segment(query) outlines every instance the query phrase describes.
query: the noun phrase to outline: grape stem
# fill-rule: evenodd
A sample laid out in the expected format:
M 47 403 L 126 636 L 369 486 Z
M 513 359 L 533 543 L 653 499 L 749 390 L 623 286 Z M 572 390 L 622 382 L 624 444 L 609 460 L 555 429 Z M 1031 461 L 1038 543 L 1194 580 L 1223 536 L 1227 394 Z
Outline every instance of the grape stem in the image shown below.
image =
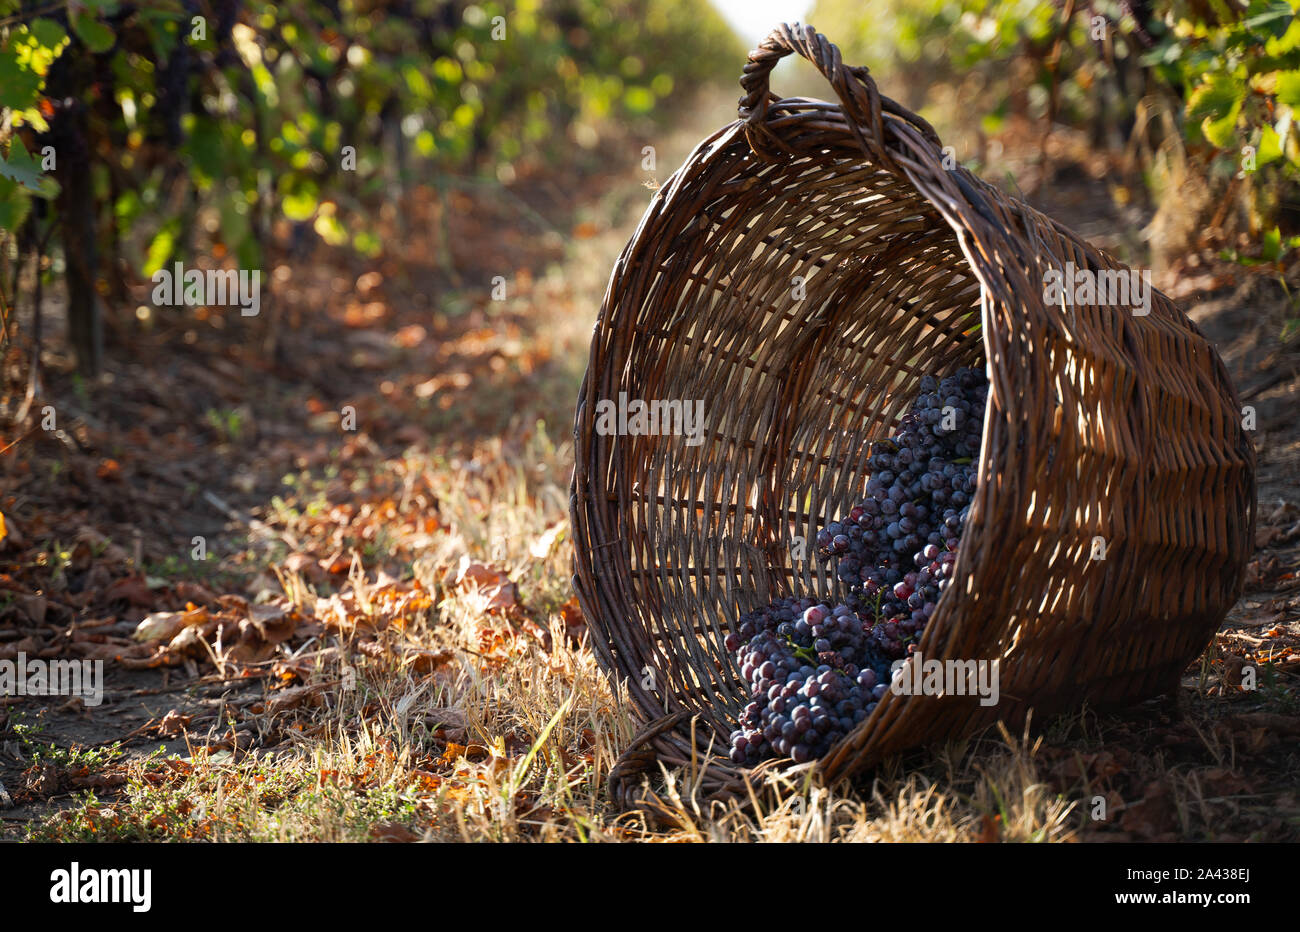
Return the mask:
M 787 639 L 786 646 L 791 649 L 794 656 L 798 657 L 806 661 L 811 662 L 817 658 L 811 648 L 798 646 L 794 642 Z

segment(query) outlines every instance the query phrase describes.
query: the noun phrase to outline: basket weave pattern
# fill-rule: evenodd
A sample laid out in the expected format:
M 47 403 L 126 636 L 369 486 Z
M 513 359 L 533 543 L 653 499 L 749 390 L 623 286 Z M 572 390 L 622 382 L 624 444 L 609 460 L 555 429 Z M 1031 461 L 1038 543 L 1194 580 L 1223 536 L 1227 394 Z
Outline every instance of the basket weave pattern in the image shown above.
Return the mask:
M 866 69 L 843 65 L 838 49 L 811 28 L 781 26 L 751 54 L 742 81 L 741 119 L 704 140 L 657 195 L 614 269 L 596 327 L 575 421 L 576 461 L 571 502 L 577 593 L 603 666 L 627 685 L 646 730 L 626 752 L 610 782 L 624 806 L 651 806 L 641 775 L 655 764 L 684 765 L 712 755 L 703 790 L 717 800 L 743 793 L 743 772 L 725 760 L 727 736 L 746 697 L 739 672 L 721 643 L 739 615 L 784 594 L 842 593 L 832 571 L 813 556 L 816 531 L 860 499 L 870 441 L 888 435 L 919 390 L 919 377 L 985 364 L 990 382 L 979 476 L 952 581 L 917 648 L 928 659 L 1001 660 L 1001 703 L 983 708 L 975 697 L 886 696 L 874 713 L 817 765 L 826 780 L 848 777 L 901 750 L 970 733 L 992 722 L 1069 708 L 1085 699 L 1102 706 L 1133 702 L 1169 689 L 1208 641 L 1237 595 L 1254 528 L 1254 451 L 1241 426 L 1240 405 L 1219 356 L 1191 321 L 1158 291 L 1146 317 L 1117 306 L 1046 306 L 1042 285 L 1048 269 L 1126 269 L 1055 221 L 945 161 L 941 142 L 927 122 L 880 94 Z M 681 436 L 604 436 L 597 430 L 596 403 L 624 394 L 637 399 L 703 400 L 707 429 L 698 446 Z M 794 51 L 811 61 L 834 88 L 839 104 L 772 96 L 767 83 L 776 61 Z

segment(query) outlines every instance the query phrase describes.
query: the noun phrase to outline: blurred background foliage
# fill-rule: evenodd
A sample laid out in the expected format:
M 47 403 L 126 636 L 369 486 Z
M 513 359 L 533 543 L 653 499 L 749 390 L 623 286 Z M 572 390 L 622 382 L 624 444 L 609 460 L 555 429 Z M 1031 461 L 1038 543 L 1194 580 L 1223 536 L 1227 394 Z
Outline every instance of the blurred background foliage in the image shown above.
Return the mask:
M 1011 117 L 1086 131 L 1093 149 L 1124 153 L 1161 210 L 1193 210 L 1180 196 L 1190 179 L 1206 211 L 1230 197 L 1234 210 L 1218 218 L 1230 229 L 1236 223 L 1260 240 L 1262 261 L 1275 261 L 1285 249 L 1300 245 L 1300 134 L 1295 123 L 1300 104 L 1300 0 L 871 0 L 818 0 L 808 18 L 841 45 L 846 59 L 865 62 L 888 76 L 887 87 L 944 129 L 963 128 L 980 141 L 999 132 Z M 957 158 L 981 162 L 981 153 L 966 151 Z
M 243 3 L 238 0 L 55 3 L 0 0 L 0 285 L 7 314 L 24 258 L 58 252 L 49 269 L 67 276 L 70 340 L 84 369 L 97 370 L 101 353 L 100 304 L 175 260 L 191 261 L 197 247 L 219 262 L 228 257 L 244 269 L 261 268 L 278 222 L 289 221 L 294 239 L 312 235 L 370 258 L 384 250 L 372 207 L 398 189 L 460 175 L 509 184 L 523 167 L 566 158 L 592 138 L 601 121 L 657 118 L 672 111 L 660 104 L 715 78 L 733 80 L 745 50 L 713 8 L 684 0 L 520 0 L 510 3 L 427 0 Z
M 285 229 L 294 244 L 313 237 L 371 259 L 385 252 L 374 204 L 391 203 L 412 184 L 440 187 L 461 178 L 502 185 L 593 146 L 599 125 L 664 119 L 701 84 L 736 81 L 745 47 L 713 7 L 699 0 L 519 0 L 509 3 L 426 0 L 242 3 L 237 0 L 183 0 L 55 2 L 0 0 L 0 297 L 7 321 L 21 280 L 38 291 L 54 276 L 65 277 L 69 342 L 83 370 L 96 371 L 102 355 L 102 305 L 126 303 L 127 289 L 174 261 L 204 258 L 256 269 Z M 817 0 L 806 18 L 842 46 L 846 60 L 871 64 L 889 93 L 973 143 L 957 156 L 981 169 L 984 143 L 1015 120 L 1080 129 L 1098 151 L 1122 153 L 1156 203 L 1185 210 L 1231 202 L 1234 211 L 1215 220 L 1247 229 L 1262 245 L 1251 261 L 1274 262 L 1299 244 L 1300 0 Z M 41 274 L 22 279 L 25 261 L 38 263 Z

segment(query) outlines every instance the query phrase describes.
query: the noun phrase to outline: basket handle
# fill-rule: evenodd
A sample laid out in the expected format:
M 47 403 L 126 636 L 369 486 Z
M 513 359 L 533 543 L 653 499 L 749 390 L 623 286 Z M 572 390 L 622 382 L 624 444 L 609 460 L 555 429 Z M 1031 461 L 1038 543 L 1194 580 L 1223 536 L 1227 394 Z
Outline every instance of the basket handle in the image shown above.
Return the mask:
M 740 83 L 746 94 L 739 102 L 739 117 L 746 122 L 745 131 L 753 153 L 767 161 L 775 160 L 778 152 L 791 152 L 766 124 L 769 105 L 782 99 L 770 92 L 770 74 L 778 61 L 794 51 L 814 65 L 833 87 L 842 105 L 851 130 L 862 146 L 866 155 L 896 173 L 900 173 L 887 145 L 892 134 L 886 115 L 908 122 L 938 149 L 942 147 L 938 135 L 926 120 L 891 99 L 880 94 L 866 67 L 844 65 L 839 49 L 811 26 L 781 23 L 750 53 Z

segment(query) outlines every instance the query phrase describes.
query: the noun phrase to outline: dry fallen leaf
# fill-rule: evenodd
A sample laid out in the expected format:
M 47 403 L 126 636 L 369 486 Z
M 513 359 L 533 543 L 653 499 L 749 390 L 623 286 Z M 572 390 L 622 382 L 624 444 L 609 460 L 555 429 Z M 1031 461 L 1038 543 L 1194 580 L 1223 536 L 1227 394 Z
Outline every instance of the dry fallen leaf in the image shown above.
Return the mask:
M 186 608 L 191 609 L 196 606 L 206 606 L 215 604 L 217 600 L 216 594 L 201 584 L 191 581 L 180 581 L 175 584 L 174 589 L 175 595 L 189 603 Z
M 296 627 L 297 618 L 287 603 L 252 606 L 249 611 L 249 622 L 256 630 L 261 639 L 272 644 L 283 642 L 291 637 Z
M 508 612 L 518 605 L 518 587 L 510 581 L 507 574 L 480 563 L 471 562 L 466 554 L 462 559 L 454 583 L 465 592 L 478 599 L 478 610 L 484 613 Z
M 143 574 L 135 574 L 118 580 L 103 592 L 101 599 L 102 603 L 110 603 L 119 600 L 124 600 L 132 605 L 148 608 L 154 604 L 155 598 Z
M 1161 835 L 1172 822 L 1173 808 L 1168 797 L 1168 787 L 1162 782 L 1156 781 L 1148 784 L 1145 788 L 1143 798 L 1128 806 L 1121 817 L 1120 825 L 1125 831 L 1129 831 L 1145 839 L 1150 839 Z
M 579 603 L 576 597 L 571 597 L 561 608 L 561 615 L 566 627 L 567 634 L 574 639 L 581 639 L 586 629 L 586 622 Z
M 455 585 L 464 589 L 475 588 L 484 588 L 501 585 L 509 580 L 506 573 L 493 569 L 484 564 L 471 561 L 468 555 L 463 555 L 455 579 Z
M 226 609 L 233 611 L 240 614 L 246 614 L 249 609 L 249 602 L 244 598 L 236 594 L 223 594 L 218 599 L 219 605 Z
M 48 600 L 41 594 L 27 594 L 13 593 L 14 602 L 25 617 L 33 624 L 40 625 L 44 623 L 48 607 Z
M 276 652 L 276 645 L 263 638 L 251 622 L 244 620 L 239 623 L 239 638 L 225 653 L 225 659 L 238 664 L 256 664 L 270 659 Z
M 188 657 L 199 658 L 208 656 L 206 646 L 196 626 L 183 627 L 167 645 L 166 652 L 175 657 Z
M 83 544 L 88 546 L 99 562 L 114 565 L 125 565 L 130 558 L 126 550 L 114 543 L 105 535 L 96 529 L 88 525 L 82 525 L 77 531 L 74 537 L 74 543 Z
M 321 568 L 327 573 L 331 575 L 340 575 L 345 574 L 349 571 L 351 564 L 351 558 L 341 550 L 330 556 L 319 561 Z
M 99 479 L 111 481 L 116 480 L 121 478 L 121 468 L 119 463 L 115 460 L 107 458 L 101 461 L 96 469 L 96 474 Z
M 377 823 L 370 828 L 370 839 L 377 842 L 398 843 L 411 843 L 419 840 L 420 836 L 404 826 L 393 823 Z
M 312 582 L 323 580 L 326 574 L 319 561 L 310 555 L 302 552 L 295 552 L 290 554 L 284 559 L 283 567 L 287 572 L 300 574 Z
M 305 686 L 293 687 L 275 692 L 268 698 L 265 708 L 266 713 L 272 716 L 303 706 L 319 706 L 323 700 L 323 695 L 328 689 L 327 684 L 319 683 Z
M 11 548 L 19 551 L 26 545 L 26 541 L 17 523 L 11 516 L 7 518 L 0 513 L 0 547 Z
M 530 547 L 530 554 L 537 559 L 544 559 L 549 556 L 561 534 L 567 529 L 567 522 L 560 522 L 550 528 L 537 538 Z
M 208 611 L 202 607 L 184 612 L 155 612 L 148 615 L 139 623 L 133 635 L 135 641 L 146 642 L 166 640 L 170 641 L 176 637 L 182 629 L 202 624 L 209 619 Z
M 432 672 L 450 662 L 455 657 L 454 652 L 447 650 L 410 649 L 403 654 L 402 664 L 409 667 L 413 673 L 424 674 Z
M 1238 715 L 1232 717 L 1231 721 L 1234 726 L 1238 727 L 1242 726 L 1263 728 L 1271 731 L 1276 734 L 1294 737 L 1300 736 L 1300 720 L 1286 715 L 1264 712 L 1251 712 Z
M 175 708 L 166 713 L 157 726 L 158 734 L 165 737 L 172 737 L 184 733 L 191 721 L 191 716 L 182 714 Z

